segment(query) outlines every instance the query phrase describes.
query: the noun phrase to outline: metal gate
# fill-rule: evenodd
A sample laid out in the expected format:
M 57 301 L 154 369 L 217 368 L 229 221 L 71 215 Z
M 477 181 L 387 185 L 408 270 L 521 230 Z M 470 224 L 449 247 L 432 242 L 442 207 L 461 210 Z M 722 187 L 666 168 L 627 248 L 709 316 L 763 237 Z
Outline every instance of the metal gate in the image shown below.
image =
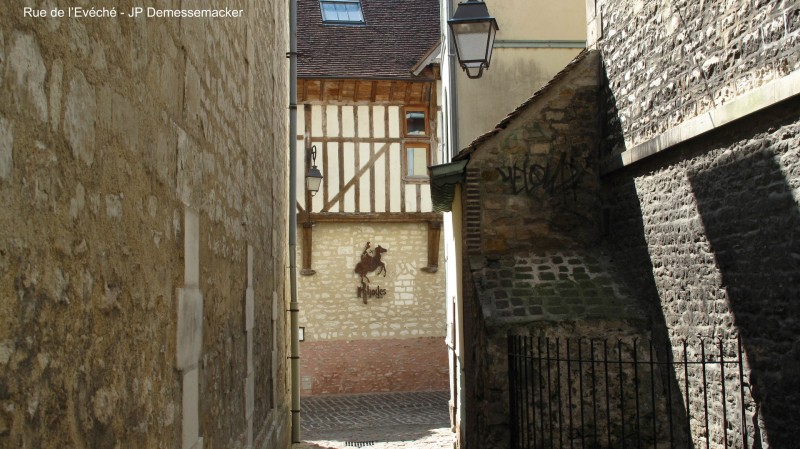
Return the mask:
M 636 339 L 606 340 L 581 338 L 573 339 L 556 339 L 521 336 L 508 336 L 511 433 L 511 449 L 590 448 L 748 448 L 748 438 L 752 433 L 752 423 L 748 426 L 748 406 L 753 404 L 747 393 L 742 363 L 741 340 L 684 341 L 676 348 L 664 344 L 658 352 L 652 341 L 641 342 Z

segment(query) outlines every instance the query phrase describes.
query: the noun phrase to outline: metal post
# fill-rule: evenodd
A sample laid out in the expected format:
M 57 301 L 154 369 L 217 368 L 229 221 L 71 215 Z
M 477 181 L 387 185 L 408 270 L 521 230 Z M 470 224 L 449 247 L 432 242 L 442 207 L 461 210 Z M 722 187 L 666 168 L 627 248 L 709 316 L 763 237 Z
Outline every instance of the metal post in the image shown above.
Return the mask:
M 290 116 L 289 137 L 289 171 L 290 175 L 289 186 L 289 254 L 290 288 L 290 330 L 291 348 L 290 352 L 291 386 L 291 436 L 292 442 L 297 443 L 301 441 L 300 425 L 300 384 L 299 361 L 299 324 L 298 320 L 299 308 L 297 293 L 297 271 L 296 264 L 297 228 L 297 125 L 297 0 L 289 0 L 290 50 L 288 56 L 290 60 L 289 112 Z

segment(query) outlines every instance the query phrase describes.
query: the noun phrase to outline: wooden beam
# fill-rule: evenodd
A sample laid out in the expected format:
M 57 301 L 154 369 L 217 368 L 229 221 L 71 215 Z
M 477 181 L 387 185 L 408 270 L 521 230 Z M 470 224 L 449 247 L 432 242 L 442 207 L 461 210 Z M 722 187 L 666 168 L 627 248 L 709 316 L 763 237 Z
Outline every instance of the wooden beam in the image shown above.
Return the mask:
M 312 235 L 312 223 L 309 221 L 303 223 L 303 229 L 302 233 L 303 239 L 302 264 L 302 268 L 300 272 L 301 275 L 308 276 L 316 274 L 316 271 L 312 269 L 312 250 L 313 246 Z
M 432 223 L 438 223 L 441 229 L 442 217 L 441 213 L 436 212 L 422 213 L 337 213 L 324 212 L 310 214 L 304 213 L 298 214 L 298 222 L 325 223 L 337 222 L 338 223 L 365 223 L 369 222 L 390 223 L 418 223 L 423 222 Z
M 323 209 L 323 212 L 327 212 L 333 205 L 342 200 L 345 194 L 359 179 L 375 162 L 376 160 L 388 150 L 389 146 L 388 144 L 384 144 L 384 146 L 374 155 L 370 159 L 363 167 L 361 167 L 351 180 L 346 185 L 342 185 L 343 179 L 343 164 L 339 163 L 340 173 L 340 189 L 336 196 L 328 201 Z M 340 206 L 340 210 L 344 209 L 343 200 Z M 340 161 L 341 159 L 341 155 L 342 147 L 340 147 Z
M 428 265 L 421 270 L 430 273 L 434 273 L 438 271 L 438 265 L 439 243 L 441 234 L 442 222 L 441 220 L 437 221 L 428 221 Z

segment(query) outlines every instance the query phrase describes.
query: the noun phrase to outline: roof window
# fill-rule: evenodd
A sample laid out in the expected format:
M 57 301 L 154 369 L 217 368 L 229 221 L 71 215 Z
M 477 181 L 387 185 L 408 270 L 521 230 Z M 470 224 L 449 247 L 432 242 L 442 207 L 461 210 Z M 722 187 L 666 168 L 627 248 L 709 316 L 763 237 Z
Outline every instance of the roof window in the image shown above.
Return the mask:
M 320 0 L 320 5 L 322 13 L 323 22 L 329 23 L 360 24 L 364 23 L 360 0 Z

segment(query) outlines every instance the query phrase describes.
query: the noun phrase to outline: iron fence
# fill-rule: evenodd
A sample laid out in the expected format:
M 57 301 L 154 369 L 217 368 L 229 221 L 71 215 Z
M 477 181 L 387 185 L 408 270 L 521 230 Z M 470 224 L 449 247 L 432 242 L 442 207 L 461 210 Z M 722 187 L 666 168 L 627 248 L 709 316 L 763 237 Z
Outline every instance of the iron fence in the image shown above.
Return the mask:
M 511 449 L 590 448 L 748 448 L 748 438 L 752 439 L 752 422 L 748 427 L 750 400 L 742 362 L 741 340 L 697 341 L 663 345 L 657 349 L 652 341 L 641 342 L 635 339 L 609 341 L 597 339 L 556 339 L 511 335 L 508 339 L 511 422 Z

